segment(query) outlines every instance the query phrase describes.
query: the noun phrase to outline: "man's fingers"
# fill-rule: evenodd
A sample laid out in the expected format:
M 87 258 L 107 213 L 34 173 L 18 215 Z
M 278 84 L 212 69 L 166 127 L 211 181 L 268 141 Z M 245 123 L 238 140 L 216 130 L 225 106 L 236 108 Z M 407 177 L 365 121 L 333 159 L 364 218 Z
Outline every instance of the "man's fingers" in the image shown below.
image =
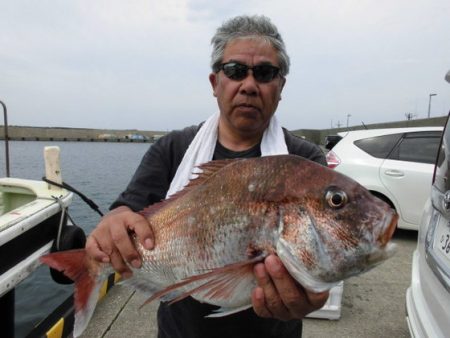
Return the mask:
M 124 278 L 128 278 L 132 273 L 131 271 L 124 261 L 122 257 L 117 250 L 114 250 L 110 256 L 111 264 L 115 271 L 116 271 L 121 274 Z
M 127 227 L 117 224 L 119 225 L 114 225 L 110 226 L 111 239 L 114 244 L 116 248 L 114 251 L 118 251 L 121 255 L 125 261 L 126 261 L 134 267 L 138 269 L 141 265 L 140 257 L 129 235 Z
M 135 214 L 135 218 L 131 224 L 129 225 L 129 229 L 135 232 L 141 244 L 148 250 L 154 249 L 154 237 L 152 229 L 149 223 L 145 217 L 139 214 Z
M 271 312 L 267 309 L 265 305 L 264 292 L 262 288 L 260 287 L 256 287 L 252 292 L 252 302 L 253 308 L 256 314 L 261 317 L 266 318 L 272 318 L 273 316 Z
M 298 284 L 296 282 L 288 272 L 278 257 L 274 255 L 269 255 L 265 261 L 265 266 L 276 289 L 283 304 L 284 304 L 293 318 L 302 318 L 309 313 L 322 307 L 328 298 L 329 293 L 327 292 L 317 293 L 311 292 L 305 289 Z
M 309 303 L 310 304 L 315 308 L 320 308 L 324 306 L 329 297 L 329 291 L 327 291 L 319 293 L 314 293 L 307 290 L 305 290 L 305 293 Z
M 134 212 L 126 206 L 122 206 L 115 209 L 103 217 L 101 221 L 90 235 L 87 241 L 86 246 L 87 254 L 96 260 L 102 262 L 110 262 L 113 268 L 118 272 L 123 274 L 131 274 L 130 267 L 140 268 L 142 264 L 140 256 L 135 246 L 134 240 L 130 236 L 131 231 L 135 234 L 143 246 L 147 249 L 152 249 L 154 245 L 154 239 L 152 230 L 150 225 L 144 216 Z
M 126 278 L 127 276 L 131 275 L 131 271 L 126 264 L 122 257 L 117 250 L 113 248 L 109 245 L 109 241 L 105 240 L 103 242 L 97 239 L 96 235 L 92 234 L 87 238 L 85 247 L 91 257 L 100 262 L 106 263 L 110 263 L 115 271 L 119 272 L 123 276 Z M 106 237 L 96 234 L 103 239 Z
M 264 302 L 265 306 L 270 313 L 278 318 L 283 320 L 287 320 L 291 318 L 288 310 L 283 303 L 278 291 L 276 287 L 267 273 L 264 264 L 260 263 L 255 265 L 254 271 L 257 281 L 258 286 L 262 289 L 264 296 Z
M 291 312 L 293 311 L 295 312 L 302 311 L 304 307 L 302 303 L 306 302 L 306 296 L 300 290 L 298 285 L 295 281 L 290 275 L 278 257 L 274 255 L 269 255 L 265 262 L 265 266 L 271 278 L 280 297 L 282 302 Z
M 98 242 L 94 236 L 91 235 L 87 238 L 85 247 L 91 257 L 100 262 L 108 263 L 110 262 L 109 255 L 103 251 L 102 250 Z

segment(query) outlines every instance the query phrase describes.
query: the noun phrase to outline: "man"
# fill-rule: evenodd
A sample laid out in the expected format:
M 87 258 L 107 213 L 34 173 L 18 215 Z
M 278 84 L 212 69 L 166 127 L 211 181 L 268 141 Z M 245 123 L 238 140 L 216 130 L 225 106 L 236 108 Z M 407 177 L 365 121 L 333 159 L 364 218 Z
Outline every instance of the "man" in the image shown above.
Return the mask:
M 153 245 L 151 226 L 137 211 L 181 189 L 188 181 L 192 170 L 196 165 L 214 159 L 246 157 L 285 153 L 292 153 L 325 164 L 324 156 L 317 146 L 293 136 L 279 126 L 274 114 L 279 103 L 289 68 L 289 59 L 282 39 L 275 26 L 264 16 L 240 16 L 225 22 L 217 31 L 213 38 L 212 69 L 209 79 L 219 107 L 219 113 L 210 117 L 204 124 L 168 134 L 153 145 L 146 154 L 127 188 L 112 205 L 112 211 L 104 217 L 89 237 L 86 246 L 88 253 L 97 260 L 111 263 L 125 278 L 131 273 L 125 262 L 137 268 L 141 265 L 140 258 L 129 238 L 129 231 L 135 232 L 146 248 L 151 249 Z M 198 302 L 191 298 L 169 305 L 162 303 L 158 311 L 159 337 L 299 337 L 301 332 L 301 319 L 308 313 L 321 307 L 328 297 L 328 293 L 315 294 L 304 290 L 288 273 L 277 256 L 271 255 L 253 268 L 258 285 L 252 292 L 252 308 L 229 316 L 211 319 L 204 317 L 216 307 Z

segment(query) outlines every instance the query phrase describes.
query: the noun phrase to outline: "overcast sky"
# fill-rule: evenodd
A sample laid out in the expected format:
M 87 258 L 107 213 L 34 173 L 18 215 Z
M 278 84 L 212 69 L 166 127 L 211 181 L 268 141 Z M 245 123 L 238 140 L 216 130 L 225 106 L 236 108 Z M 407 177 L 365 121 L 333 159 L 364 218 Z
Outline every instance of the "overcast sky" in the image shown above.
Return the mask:
M 431 116 L 445 116 L 450 108 L 450 86 L 443 79 L 450 66 L 450 0 L 320 0 L 316 1 L 282 0 L 217 1 L 199 0 L 79 0 L 68 1 L 50 0 L 0 0 L 0 99 L 8 106 L 8 121 L 10 125 L 156 130 L 172 130 L 199 123 L 218 109 L 208 80 L 211 48 L 210 40 L 216 29 L 224 20 L 239 14 L 265 14 L 277 25 L 285 41 L 292 65 L 277 113 L 283 125 L 289 129 L 322 129 L 339 124 L 346 126 L 348 114 L 350 125 L 404 120 L 407 112 L 424 119 L 428 112 L 429 93 L 438 94 L 431 99 Z

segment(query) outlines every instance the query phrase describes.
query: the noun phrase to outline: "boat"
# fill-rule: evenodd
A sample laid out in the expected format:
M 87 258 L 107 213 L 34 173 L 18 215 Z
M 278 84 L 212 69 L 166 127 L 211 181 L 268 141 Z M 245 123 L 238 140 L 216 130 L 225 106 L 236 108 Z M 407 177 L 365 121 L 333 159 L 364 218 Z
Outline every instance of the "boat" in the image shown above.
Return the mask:
M 68 214 L 68 210 L 74 195 L 73 189 L 67 189 L 62 179 L 59 156 L 60 152 L 59 147 L 44 147 L 45 176 L 42 181 L 10 177 L 7 114 L 6 105 L 0 101 L 4 111 L 4 132 L 6 163 L 6 177 L 0 177 L 0 258 L 0 317 L 0 331 L 3 337 L 14 337 L 15 299 L 15 289 L 19 283 L 31 276 L 36 269 L 41 265 L 39 258 L 48 252 L 84 247 L 86 238 L 82 229 L 72 223 Z M 34 337 L 69 337 L 73 327 L 73 296 L 71 295 L 53 310 L 51 314 L 33 329 L 27 336 Z M 52 278 L 58 283 L 67 284 L 72 282 L 57 271 L 51 271 Z M 108 290 L 113 282 L 109 281 Z

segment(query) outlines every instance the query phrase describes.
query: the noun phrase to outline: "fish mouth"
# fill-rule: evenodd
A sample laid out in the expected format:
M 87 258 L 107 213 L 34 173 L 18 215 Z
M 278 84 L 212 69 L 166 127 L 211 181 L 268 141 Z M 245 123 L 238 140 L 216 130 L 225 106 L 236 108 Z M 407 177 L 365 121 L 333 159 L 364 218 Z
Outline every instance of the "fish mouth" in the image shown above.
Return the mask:
M 378 240 L 379 243 L 382 248 L 386 246 L 392 237 L 394 232 L 395 232 L 396 226 L 397 228 L 398 215 L 395 211 L 392 211 L 390 221 L 387 222 L 386 218 L 384 221 L 386 225 L 384 230 L 379 237 Z

